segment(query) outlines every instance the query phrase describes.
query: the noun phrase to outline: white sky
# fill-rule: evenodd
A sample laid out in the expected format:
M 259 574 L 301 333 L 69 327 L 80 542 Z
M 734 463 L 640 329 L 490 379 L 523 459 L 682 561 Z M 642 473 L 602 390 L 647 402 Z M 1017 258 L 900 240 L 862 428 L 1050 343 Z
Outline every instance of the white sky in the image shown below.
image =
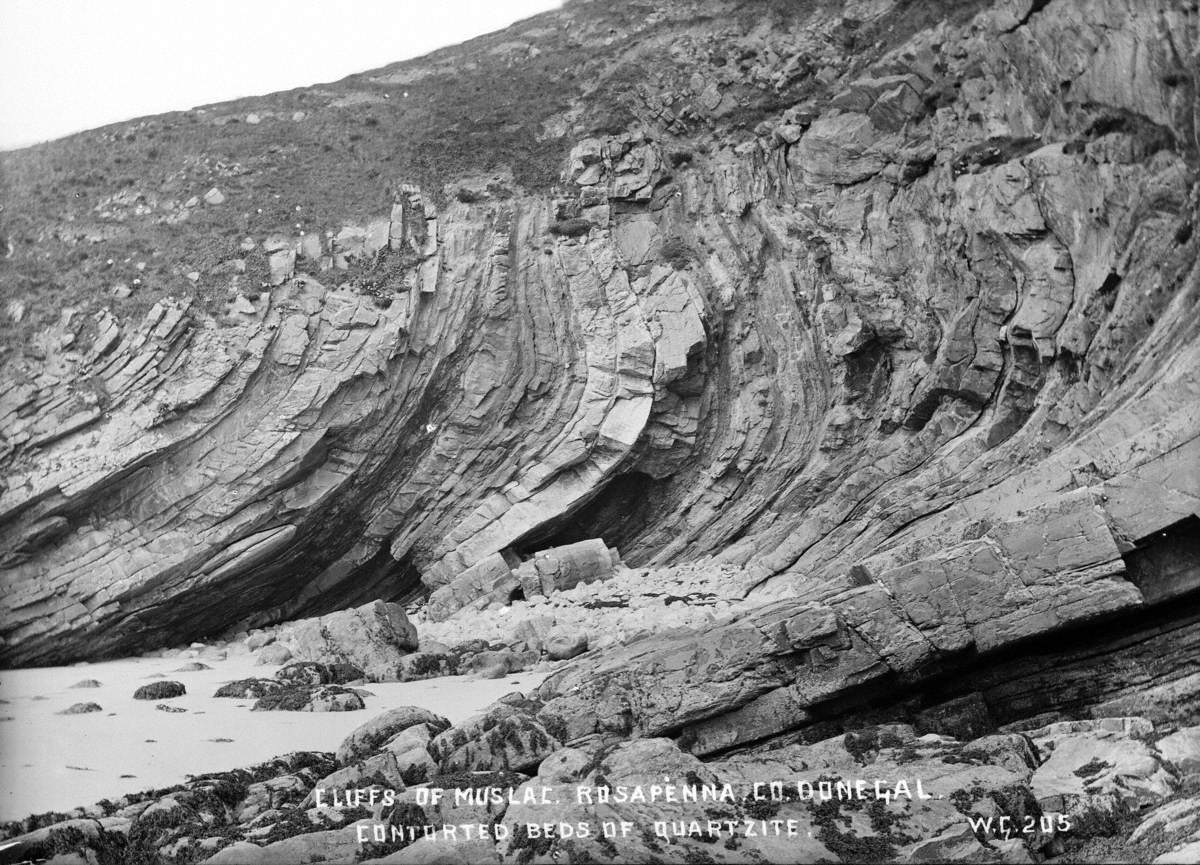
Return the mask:
M 0 0 L 0 150 L 16 147 L 129 118 L 330 81 L 469 39 L 561 4 L 553 0 L 203 0 Z

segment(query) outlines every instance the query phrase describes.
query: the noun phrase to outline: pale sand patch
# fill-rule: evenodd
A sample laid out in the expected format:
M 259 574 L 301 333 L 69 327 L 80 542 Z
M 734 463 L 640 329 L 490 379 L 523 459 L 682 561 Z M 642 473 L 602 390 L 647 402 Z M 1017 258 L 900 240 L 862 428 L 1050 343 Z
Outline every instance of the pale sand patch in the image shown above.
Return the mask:
M 418 705 L 459 723 L 509 692 L 533 690 L 546 676 L 545 672 L 517 673 L 498 680 L 451 677 L 407 683 L 372 683 L 361 686 L 376 696 L 365 698 L 366 710 L 340 713 L 250 712 L 253 701 L 212 697 L 224 682 L 251 677 L 271 678 L 278 666 L 257 666 L 247 653 L 231 651 L 227 661 L 207 658 L 135 658 L 75 666 L 0 671 L 0 716 L 13 718 L 0 722 L 0 820 L 16 819 L 50 810 L 63 811 L 127 793 L 179 784 L 185 776 L 246 766 L 295 750 L 333 751 L 351 730 L 391 707 Z M 160 701 L 133 700 L 137 687 L 160 679 L 146 677 L 158 672 L 187 686 L 186 696 Z M 98 702 L 103 712 L 69 716 L 55 714 L 77 702 Z M 196 672 L 173 672 L 195 659 L 214 668 Z M 102 687 L 74 689 L 70 686 L 83 679 L 99 679 Z M 154 708 L 159 703 L 186 708 L 186 713 L 168 713 Z

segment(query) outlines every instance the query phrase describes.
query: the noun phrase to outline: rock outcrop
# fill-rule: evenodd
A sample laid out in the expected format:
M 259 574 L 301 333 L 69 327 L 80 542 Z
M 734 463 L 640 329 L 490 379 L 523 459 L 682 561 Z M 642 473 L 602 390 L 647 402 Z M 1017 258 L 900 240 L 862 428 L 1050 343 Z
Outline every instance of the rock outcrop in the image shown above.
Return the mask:
M 629 22 L 588 1 L 439 54 L 297 95 L 216 107 L 3 156 L 6 326 L 24 336 L 5 354 L 0 398 L 0 662 L 51 664 L 240 631 L 264 663 L 297 660 L 278 680 L 241 680 L 221 694 L 257 700 L 256 709 L 360 711 L 362 695 L 337 685 L 451 673 L 499 677 L 536 663 L 559 664 L 533 693 L 513 695 L 454 727 L 410 708 L 357 729 L 334 759 L 320 754 L 39 829 L 18 840 L 28 854 L 106 847 L 215 860 L 1029 861 L 1064 854 L 1184 862 L 1200 844 L 1195 724 L 1200 717 L 1200 274 L 1196 273 L 1198 16 L 1193 4 L 1171 1 L 852 2 L 830 5 L 667 0 Z M 614 851 L 599 841 L 531 838 L 527 823 L 613 819 L 645 824 L 651 810 L 563 798 L 481 812 L 473 803 L 424 812 L 412 788 L 489 780 L 513 789 L 652 784 L 664 775 L 734 786 L 733 800 L 714 804 L 710 820 L 794 820 L 801 829 L 787 844 L 719 834 L 636 835 Z M 156 188 L 87 190 L 87 210 L 55 210 L 38 193 L 40 172 L 99 139 L 118 148 L 140 134 L 180 167 Z M 919 777 L 935 797 L 881 805 L 816 803 L 800 794 L 764 803 L 746 797 L 765 776 L 838 784 L 869 769 L 880 778 Z M 449 851 L 421 840 L 357 849 L 355 826 L 411 827 L 428 820 L 510 826 L 508 838 L 475 838 Z M 318 782 L 338 788 L 386 785 L 406 795 L 390 811 L 314 813 Z M 51 313 L 36 306 L 47 260 L 80 302 Z M 1019 840 L 981 820 L 1034 820 Z M 181 283 L 141 250 L 163 246 Z M 329 153 L 332 128 L 355 158 Z
M 398 604 L 376 601 L 368 605 L 290 624 L 275 632 L 275 641 L 263 651 L 269 651 L 271 646 L 284 647 L 289 653 L 289 658 L 334 667 L 353 667 L 357 672 L 348 679 L 366 677 L 372 681 L 395 680 L 402 659 L 417 646 L 417 633 Z
M 339 750 L 336 768 L 331 754 L 290 754 L 248 769 L 198 776 L 179 786 L 121 798 L 11 834 L 7 846 L 24 859 L 74 854 L 89 859 L 230 862 L 400 862 L 455 861 L 513 863 L 562 860 L 696 862 L 985 862 L 1086 861 L 1098 850 L 1112 861 L 1184 862 L 1200 841 L 1200 808 L 1164 754 L 1172 745 L 1143 717 L 1116 717 L 964 739 L 917 731 L 905 724 L 878 725 L 814 742 L 703 762 L 666 738 L 608 741 L 593 739 L 555 750 L 523 771 L 493 767 L 516 753 L 513 734 L 494 735 L 507 723 L 532 732 L 534 703 L 513 698 L 497 704 L 483 715 L 428 739 L 445 722 L 409 708 L 393 710 L 359 728 Z M 405 778 L 394 745 L 407 736 L 401 752 L 426 754 L 420 773 Z M 438 745 L 447 737 L 474 741 L 475 750 Z M 597 830 L 604 824 L 631 828 L 607 836 Z M 469 835 L 463 826 L 484 827 Z
M 830 640 L 850 679 L 910 671 L 1192 592 L 1199 579 L 1190 547 L 1181 562 L 1130 564 L 1163 529 L 1194 534 L 1200 497 L 1195 248 L 1194 15 L 1180 4 L 1008 2 L 908 28 L 912 13 L 886 2 L 843 14 L 817 10 L 771 18 L 772 27 L 673 3 L 625 34 L 648 46 L 669 39 L 674 49 L 620 97 L 600 88 L 559 117 L 562 174 L 557 185 L 456 182 L 457 194 L 396 184 L 390 207 L 326 233 L 250 235 L 239 260 L 263 264 L 267 285 L 215 316 L 196 298 L 160 298 L 142 316 L 102 314 L 85 334 L 70 309 L 5 369 L 10 384 L 2 399 L 3 659 L 9 664 L 60 661 L 337 609 L 432 589 L 444 616 L 483 595 L 543 592 L 588 578 L 548 550 L 583 556 L 582 539 L 639 567 L 710 557 L 754 570 L 759 599 L 801 598 L 784 618 L 805 620 L 789 650 L 801 655 Z M 247 198 L 217 182 L 180 228 L 188 238 Z M 593 36 L 600 4 L 576 3 L 550 17 L 583 39 Z M 126 233 L 158 217 L 112 200 L 100 210 Z M 589 133 L 583 114 L 623 110 L 623 126 Z

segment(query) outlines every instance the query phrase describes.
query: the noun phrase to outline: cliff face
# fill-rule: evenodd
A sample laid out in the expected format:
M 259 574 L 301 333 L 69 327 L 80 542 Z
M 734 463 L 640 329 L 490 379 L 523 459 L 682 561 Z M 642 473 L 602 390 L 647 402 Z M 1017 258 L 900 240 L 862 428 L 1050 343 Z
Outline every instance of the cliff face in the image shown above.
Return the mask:
M 729 632 L 750 658 L 834 659 L 800 705 L 881 676 L 905 675 L 1123 610 L 1173 600 L 1200 586 L 1194 551 L 1133 568 L 1128 562 L 1161 531 L 1195 532 L 1200 494 L 1200 326 L 1196 264 L 1196 9 L 1182 2 L 1013 2 L 943 13 L 935 4 L 864 2 L 795 8 L 710 1 L 636 6 L 578 3 L 462 47 L 322 88 L 171 116 L 5 156 L 4 281 L 9 319 L 59 318 L 7 355 L 0 418 L 3 662 L 24 665 L 92 657 L 442 587 L 474 567 L 503 569 L 547 546 L 600 536 L 629 563 L 652 566 L 711 557 L 747 570 L 765 607 Z M 168 161 L 160 187 L 84 188 L 90 198 L 55 204 L 44 186 L 90 146 L 146 134 Z M 794 680 L 791 660 L 737 679 L 743 693 L 702 698 L 736 706 Z M 685 685 L 661 721 L 644 705 L 643 733 L 713 715 Z M 366 123 L 349 153 L 308 158 L 307 136 Z M 48 260 L 62 264 L 50 283 L 73 288 L 69 304 L 31 275 Z M 331 160 L 353 177 L 318 211 Z M 450 119 L 402 105 L 410 98 L 479 112 Z M 613 660 L 622 691 L 637 690 L 636 662 Z M 485 109 L 463 96 L 482 79 L 497 82 Z M 546 691 L 566 694 L 587 665 Z

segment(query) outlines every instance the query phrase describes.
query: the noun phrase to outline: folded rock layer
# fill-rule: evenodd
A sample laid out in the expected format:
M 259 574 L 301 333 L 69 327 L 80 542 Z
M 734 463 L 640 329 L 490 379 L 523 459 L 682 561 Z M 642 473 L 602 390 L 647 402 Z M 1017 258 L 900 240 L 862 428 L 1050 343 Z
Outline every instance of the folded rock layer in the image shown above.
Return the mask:
M 636 717 L 617 725 L 653 736 L 771 695 L 803 707 L 881 675 L 904 675 L 1200 588 L 1194 550 L 1162 563 L 1136 553 L 1161 531 L 1195 532 L 1200 494 L 1200 290 L 1196 270 L 1196 11 L 1184 3 L 1064 0 L 941 10 L 934 4 L 855 3 L 750 17 L 734 3 L 669 2 L 633 23 L 612 21 L 602 3 L 577 3 L 452 50 L 308 92 L 305 111 L 257 114 L 219 158 L 201 147 L 239 106 L 196 111 L 191 175 L 226 177 L 225 190 L 171 210 L 178 177 L 139 198 L 106 189 L 78 232 L 28 229 L 41 217 L 22 178 L 3 216 L 12 241 L 10 320 L 23 318 L 28 261 L 85 243 L 122 248 L 170 224 L 182 260 L 207 238 L 246 237 L 182 293 L 139 291 L 88 316 L 72 306 L 6 361 L 0 408 L 1 661 L 11 666 L 95 657 L 462 584 L 462 574 L 515 572 L 536 552 L 593 538 L 638 567 L 711 557 L 752 571 L 762 610 L 711 631 L 604 660 L 599 679 L 591 656 L 547 684 L 544 696 L 572 724 L 572 687 L 637 693 L 636 675 L 717 664 L 730 692 L 667 687 L 613 709 Z M 328 208 L 330 230 L 254 229 L 273 188 L 255 148 L 332 112 L 343 126 L 395 102 L 467 60 L 519 79 L 567 57 L 583 70 L 556 97 L 527 149 L 494 151 L 482 176 L 471 161 L 384 181 L 380 163 L 348 163 L 381 203 Z M 65 156 L 51 145 L 5 156 L 5 172 L 25 179 Z M 726 748 L 727 730 L 694 730 Z

